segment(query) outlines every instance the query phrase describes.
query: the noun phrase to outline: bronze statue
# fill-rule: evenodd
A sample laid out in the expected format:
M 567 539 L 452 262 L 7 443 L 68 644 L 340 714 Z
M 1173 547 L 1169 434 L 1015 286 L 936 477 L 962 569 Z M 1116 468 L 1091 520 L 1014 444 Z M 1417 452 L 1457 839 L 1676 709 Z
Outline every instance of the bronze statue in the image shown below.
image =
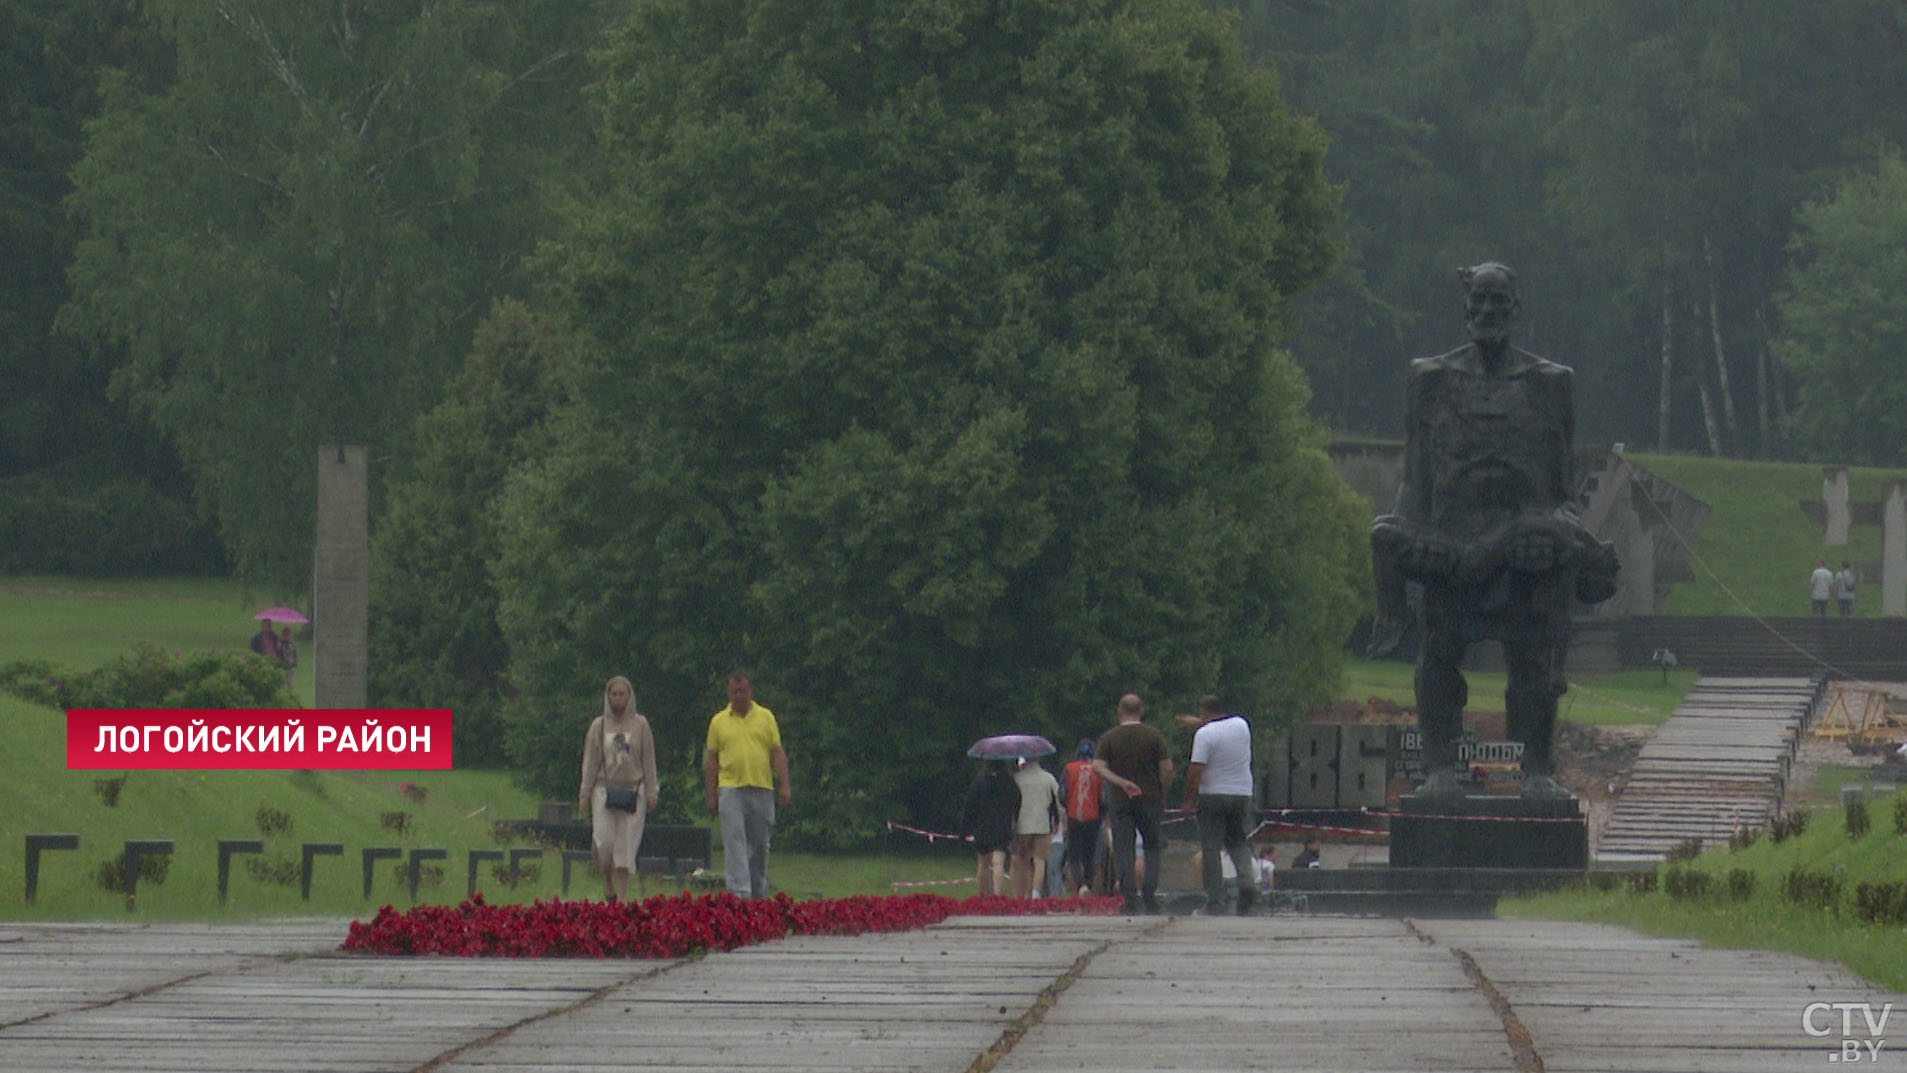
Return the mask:
M 1412 361 L 1407 397 L 1405 470 L 1394 512 L 1374 521 L 1372 539 L 1379 607 L 1372 648 L 1377 655 L 1395 649 L 1404 632 L 1415 588 L 1423 640 L 1414 682 L 1428 778 L 1420 791 L 1430 796 L 1459 794 L 1456 748 L 1468 689 L 1460 667 L 1469 643 L 1489 639 L 1501 641 L 1509 675 L 1505 700 L 1509 736 L 1522 743 L 1525 797 L 1569 797 L 1553 777 L 1553 740 L 1558 698 L 1566 689 L 1564 670 L 1571 598 L 1594 604 L 1614 594 L 1617 565 L 1613 545 L 1598 541 L 1583 527 L 1575 507 L 1573 371 L 1510 345 L 1508 332 L 1520 308 L 1514 272 L 1503 264 L 1487 262 L 1461 271 L 1470 344 L 1448 353 Z

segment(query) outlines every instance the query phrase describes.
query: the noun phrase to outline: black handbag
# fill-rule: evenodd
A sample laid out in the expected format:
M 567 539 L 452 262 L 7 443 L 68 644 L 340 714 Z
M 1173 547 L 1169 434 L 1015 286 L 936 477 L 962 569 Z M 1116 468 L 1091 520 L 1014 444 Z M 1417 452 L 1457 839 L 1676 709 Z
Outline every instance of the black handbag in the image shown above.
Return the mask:
M 606 808 L 627 812 L 635 812 L 638 807 L 638 790 L 632 789 L 606 788 L 605 801 Z

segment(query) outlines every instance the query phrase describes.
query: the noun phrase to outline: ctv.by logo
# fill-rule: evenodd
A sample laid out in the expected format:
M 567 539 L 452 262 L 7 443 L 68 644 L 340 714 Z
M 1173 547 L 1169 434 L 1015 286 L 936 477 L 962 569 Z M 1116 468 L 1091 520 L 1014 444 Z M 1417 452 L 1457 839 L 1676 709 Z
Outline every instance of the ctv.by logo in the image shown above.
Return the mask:
M 1840 1038 L 1838 1050 L 1829 1050 L 1828 1061 L 1845 1063 L 1878 1062 L 1878 1057 L 1886 1042 L 1881 1036 L 1893 1009 L 1893 1003 L 1889 1002 L 1876 1009 L 1872 1003 L 1834 1002 L 1814 1002 L 1805 1007 L 1802 1016 L 1802 1028 L 1810 1037 L 1825 1038 L 1835 1033 L 1835 1013 L 1838 1012 Z M 1857 1035 L 1857 1019 L 1859 1028 L 1865 1030 L 1865 1037 Z

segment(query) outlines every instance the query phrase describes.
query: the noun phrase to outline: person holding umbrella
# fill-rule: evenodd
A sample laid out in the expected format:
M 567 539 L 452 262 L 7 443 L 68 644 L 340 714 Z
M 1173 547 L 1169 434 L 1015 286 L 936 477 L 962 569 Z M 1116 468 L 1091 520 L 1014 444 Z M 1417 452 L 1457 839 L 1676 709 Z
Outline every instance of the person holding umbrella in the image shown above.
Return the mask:
M 254 619 L 261 623 L 259 631 L 250 642 L 250 650 L 278 664 L 285 672 L 287 692 L 293 689 L 294 672 L 298 659 L 297 647 L 288 625 L 284 629 L 282 638 L 273 632 L 276 624 L 306 624 L 311 620 L 294 608 L 283 605 L 274 605 L 254 615 Z
M 253 636 L 250 642 L 250 650 L 276 663 L 279 659 L 278 641 L 271 620 L 263 620 L 258 633 Z
M 979 895 L 1003 894 L 1007 851 L 1014 841 L 1015 827 L 1021 806 L 1020 791 L 1011 771 L 1012 760 L 1006 757 L 986 758 L 985 766 L 969 787 L 961 814 L 961 827 L 972 840 L 976 856 L 976 883 Z

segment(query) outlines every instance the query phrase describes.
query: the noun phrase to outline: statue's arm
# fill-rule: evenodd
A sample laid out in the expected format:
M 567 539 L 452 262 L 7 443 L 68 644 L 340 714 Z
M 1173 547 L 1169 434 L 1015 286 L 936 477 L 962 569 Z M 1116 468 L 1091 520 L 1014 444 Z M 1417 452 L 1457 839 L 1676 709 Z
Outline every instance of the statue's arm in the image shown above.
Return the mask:
M 1428 458 L 1429 437 L 1424 434 L 1423 420 L 1428 388 L 1432 374 L 1423 361 L 1412 362 L 1406 395 L 1404 468 L 1392 514 L 1411 519 L 1426 519 L 1430 514 L 1429 476 L 1431 469 Z
M 1557 421 L 1560 427 L 1562 457 L 1556 469 L 1557 486 L 1553 491 L 1555 503 L 1571 505 L 1579 483 L 1575 451 L 1575 425 L 1573 371 L 1565 366 L 1557 366 L 1552 373 L 1552 390 Z
M 1407 559 L 1411 558 L 1418 528 L 1415 521 L 1429 516 L 1428 476 L 1430 472 L 1427 455 L 1429 444 L 1422 425 L 1426 378 L 1424 362 L 1413 362 L 1406 393 L 1405 444 L 1402 475 L 1392 513 L 1376 518 L 1372 531 L 1373 570 L 1377 604 L 1369 655 L 1379 658 L 1393 653 L 1402 642 L 1410 616 L 1407 588 Z

